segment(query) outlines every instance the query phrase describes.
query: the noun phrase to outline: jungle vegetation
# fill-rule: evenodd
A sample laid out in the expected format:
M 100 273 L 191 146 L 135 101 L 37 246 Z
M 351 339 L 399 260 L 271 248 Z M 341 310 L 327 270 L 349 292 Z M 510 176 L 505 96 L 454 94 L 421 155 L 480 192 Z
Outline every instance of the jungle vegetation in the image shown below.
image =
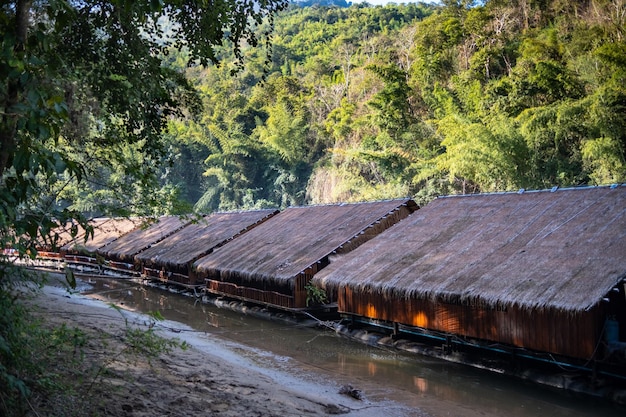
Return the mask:
M 168 134 L 172 164 L 162 178 L 200 211 L 209 211 L 380 199 L 413 196 L 421 205 L 440 194 L 488 192 L 616 183 L 626 181 L 626 3 L 622 0 L 565 1 L 557 0 L 495 0 L 479 4 L 469 1 L 445 1 L 443 6 L 416 4 L 370 7 L 360 4 L 345 7 L 292 7 L 276 15 L 270 62 L 253 48 L 243 50 L 248 65 L 234 76 L 228 66 L 185 67 L 186 57 L 184 51 L 171 51 L 169 65 L 184 71 L 199 94 L 203 107 L 197 116 L 170 120 Z

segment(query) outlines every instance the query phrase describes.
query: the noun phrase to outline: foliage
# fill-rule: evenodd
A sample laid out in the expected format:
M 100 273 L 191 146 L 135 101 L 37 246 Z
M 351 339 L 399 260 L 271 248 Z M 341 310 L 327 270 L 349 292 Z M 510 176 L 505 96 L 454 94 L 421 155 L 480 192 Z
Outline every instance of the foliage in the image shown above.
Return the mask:
M 324 304 L 328 302 L 327 296 L 324 290 L 309 283 L 305 286 L 306 294 L 307 294 L 306 301 L 306 306 Z
M 0 409 L 3 415 L 9 415 L 9 411 L 21 409 L 24 405 L 23 399 L 30 395 L 30 390 L 22 375 L 29 373 L 38 373 L 39 371 L 30 360 L 28 352 L 21 347 L 28 344 L 30 336 L 35 336 L 25 307 L 15 303 L 15 294 L 9 291 L 6 284 L 0 287 Z M 3 275 L 10 275 L 13 281 L 23 278 L 11 273 L 11 268 L 7 267 L 0 270 Z M 19 280 L 13 284 L 19 288 Z M 5 277 L 0 283 L 6 281 Z
M 47 40 L 54 45 L 62 39 L 78 44 L 53 59 L 50 53 L 30 54 L 41 61 L 27 61 L 43 79 L 28 102 L 46 103 L 45 128 L 35 133 L 59 138 L 54 142 L 28 140 L 23 154 L 17 153 L 18 171 L 5 173 L 6 182 L 30 191 L 14 200 L 25 201 L 43 195 L 47 204 L 29 204 L 30 213 L 20 217 L 26 205 L 12 204 L 7 219 L 24 218 L 26 225 L 15 224 L 23 234 L 44 211 L 57 210 L 59 220 L 104 213 L 107 206 L 116 206 L 119 214 L 168 212 L 228 210 L 395 197 L 411 195 L 427 199 L 440 193 L 495 191 L 624 181 L 626 49 L 617 2 L 605 1 L 569 7 L 561 2 L 491 2 L 447 2 L 442 6 L 415 4 L 374 7 L 359 4 L 348 7 L 292 7 L 240 34 L 261 39 L 273 28 L 271 41 L 274 54 L 270 57 L 245 43 L 213 46 L 212 53 L 201 54 L 199 47 L 170 48 L 203 24 L 191 25 L 186 33 L 177 30 L 176 19 L 187 19 L 178 13 L 157 21 L 165 10 L 159 6 L 131 6 L 122 16 L 149 33 L 161 35 L 162 43 L 148 43 L 132 31 L 129 39 L 114 38 L 127 47 L 116 52 L 92 35 L 99 24 L 125 25 L 125 21 L 106 15 L 83 23 L 79 15 L 57 10 L 54 15 L 70 26 Z M 29 166 L 27 154 L 48 160 L 34 177 L 19 167 Z M 228 65 L 200 67 L 192 64 L 200 57 L 222 59 Z M 128 66 L 130 54 L 150 50 L 159 52 L 141 61 Z M 136 89 L 146 73 L 159 74 L 152 88 Z M 77 55 L 78 46 L 90 52 L 88 59 Z M 69 61 L 76 63 L 61 72 L 61 65 Z M 55 225 L 41 220 L 43 230 Z M 260 13 L 279 8 L 276 2 Z M 107 65 L 114 56 L 119 66 Z M 11 44 L 3 50 L 14 55 Z M 45 125 L 42 118 L 32 126 Z M 147 19 L 137 19 L 143 10 Z
M 146 313 L 149 319 L 148 323 L 144 323 L 147 327 L 146 331 L 140 327 L 136 327 L 129 322 L 123 310 L 118 305 L 110 304 L 109 307 L 119 312 L 124 321 L 123 333 L 124 344 L 118 355 L 131 354 L 129 355 L 145 357 L 149 360 L 156 357 L 162 353 L 166 353 L 170 352 L 175 348 L 187 349 L 189 346 L 186 341 L 181 342 L 176 339 L 169 339 L 163 338 L 156 334 L 157 327 L 157 323 L 165 319 L 159 311 L 154 311 Z
M 15 0 L 0 6 L 0 30 L 3 34 L 0 44 L 0 139 L 0 227 L 3 246 L 10 245 L 24 253 L 34 254 L 37 248 L 36 237 L 47 237 L 54 226 L 74 220 L 84 225 L 89 216 L 101 215 L 160 214 L 179 211 L 177 186 L 161 168 L 168 166 L 168 147 L 163 135 L 170 119 L 198 113 L 201 103 L 183 71 L 164 60 L 171 50 L 181 51 L 184 65 L 205 65 L 224 62 L 231 72 L 240 70 L 244 62 L 243 47 L 259 47 L 269 53 L 273 15 L 287 4 L 284 0 L 266 0 L 252 4 L 229 0 L 208 3 L 186 2 L 84 1 L 80 2 Z M 13 235 L 23 240 L 13 245 Z
M 70 369 L 81 360 L 80 349 L 86 342 L 84 335 L 79 329 L 71 329 L 65 326 L 50 328 L 43 326 L 40 320 L 35 319 L 31 310 L 19 301 L 33 297 L 44 280 L 43 276 L 3 263 L 0 268 L 2 276 L 0 288 L 0 414 L 8 416 L 24 415 L 31 405 L 27 399 L 36 393 L 61 391 L 65 388 L 57 378 L 56 371 L 50 364 L 62 361 Z
M 193 74 L 202 90 L 205 116 L 220 125 L 229 139 L 244 146 L 253 157 L 218 166 L 212 162 L 230 154 L 218 150 L 198 148 L 197 165 L 207 162 L 209 172 L 220 173 L 220 190 L 240 190 L 230 196 L 220 191 L 220 201 L 205 208 L 231 208 L 380 199 L 412 195 L 423 203 L 442 193 L 469 193 L 601 184 L 625 181 L 626 133 L 626 45 L 622 27 L 623 3 L 608 0 L 597 2 L 506 2 L 495 0 L 484 2 L 444 2 L 444 6 L 408 5 L 289 8 L 275 19 L 274 52 L 264 84 L 248 70 L 233 78 L 217 67 Z M 260 68 L 260 58 L 251 51 L 243 51 Z M 204 184 L 209 195 L 217 195 L 213 185 Z
M 45 282 L 45 277 L 35 272 L 4 264 L 0 271 L 4 275 L 0 289 L 0 414 L 7 417 L 26 415 L 28 411 L 38 415 L 38 404 L 57 398 L 65 398 L 58 406 L 66 408 L 63 415 L 85 415 L 82 407 L 86 406 L 92 390 L 96 384 L 101 384 L 101 378 L 117 360 L 151 360 L 176 348 L 186 349 L 188 345 L 175 339 L 165 339 L 157 334 L 158 324 L 164 318 L 157 312 L 149 315 L 149 322 L 143 326 L 137 326 L 129 322 L 122 311 L 118 309 L 123 324 L 118 333 L 100 332 L 96 334 L 88 334 L 76 327 L 70 327 L 63 323 L 59 325 L 50 325 L 36 313 L 36 307 L 23 303 L 37 295 L 40 285 Z M 84 350 L 89 345 L 107 353 L 104 359 L 96 367 L 86 361 Z M 121 343 L 111 343 L 112 336 Z M 73 410 L 67 409 L 70 403 Z

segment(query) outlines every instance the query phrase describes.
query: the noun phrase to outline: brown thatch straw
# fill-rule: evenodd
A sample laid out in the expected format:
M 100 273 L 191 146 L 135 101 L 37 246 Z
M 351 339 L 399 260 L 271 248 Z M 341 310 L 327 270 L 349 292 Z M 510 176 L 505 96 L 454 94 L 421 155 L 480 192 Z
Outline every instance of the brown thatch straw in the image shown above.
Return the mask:
M 153 266 L 165 266 L 184 267 L 199 258 L 210 253 L 215 249 L 241 234 L 251 229 L 276 214 L 278 210 L 257 210 L 251 211 L 220 213 L 213 213 L 186 227 L 160 242 L 140 253 L 136 256 L 137 260 Z
M 37 241 L 36 246 L 38 250 L 59 252 L 63 246 L 68 245 L 79 237 L 84 237 L 85 231 L 86 230 L 73 220 L 52 229 L 48 235 L 42 237 L 40 236 Z M 72 237 L 72 229 L 77 233 Z
M 391 297 L 411 297 L 459 302 L 475 302 L 493 306 L 510 305 L 530 309 L 552 309 L 575 312 L 589 309 L 600 301 L 604 295 L 626 277 L 626 186 L 618 186 L 550 191 L 462 196 L 437 199 L 404 220 L 347 255 L 342 256 L 314 277 L 314 284 L 334 290 L 346 286 L 356 292 L 370 292 Z
M 234 279 L 261 281 L 265 280 L 281 284 L 294 278 L 305 270 L 336 251 L 345 250 L 371 237 L 370 229 L 380 230 L 379 225 L 387 223 L 386 218 L 400 218 L 399 210 L 407 213 L 415 208 L 415 203 L 408 199 L 364 203 L 294 207 L 288 208 L 257 227 L 199 260 L 194 264 L 198 272 L 227 281 Z
M 60 248 L 62 252 L 95 254 L 96 250 L 113 241 L 123 235 L 141 226 L 143 220 L 139 218 L 95 218 L 89 222 L 93 229 L 93 236 L 88 236 L 86 241 L 84 231 L 72 241 Z
M 124 235 L 102 247 L 97 249 L 96 253 L 109 259 L 115 259 L 128 261 L 134 259 L 135 255 L 166 238 L 178 230 L 190 224 L 192 221 L 176 216 L 162 216 L 146 227 L 142 227 Z

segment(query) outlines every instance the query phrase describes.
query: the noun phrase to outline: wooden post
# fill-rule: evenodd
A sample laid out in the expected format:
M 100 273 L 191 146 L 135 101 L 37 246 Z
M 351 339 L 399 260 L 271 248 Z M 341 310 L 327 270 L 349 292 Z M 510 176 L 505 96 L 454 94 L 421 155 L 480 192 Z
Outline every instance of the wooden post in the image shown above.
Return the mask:
M 294 286 L 294 308 L 306 308 L 306 296 L 307 298 L 306 291 L 305 287 L 306 285 L 307 279 L 305 274 L 300 274 L 296 276 Z

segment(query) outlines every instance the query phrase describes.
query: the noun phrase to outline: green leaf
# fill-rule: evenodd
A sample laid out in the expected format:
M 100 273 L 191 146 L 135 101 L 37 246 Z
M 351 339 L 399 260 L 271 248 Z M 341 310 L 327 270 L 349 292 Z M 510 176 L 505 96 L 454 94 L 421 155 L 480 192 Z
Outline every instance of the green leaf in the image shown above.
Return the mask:
M 156 311 L 150 311 L 146 314 L 155 320 L 158 321 L 164 321 L 165 319 L 162 314 L 159 310 L 154 310 Z
M 72 290 L 76 289 L 77 284 L 76 279 L 74 273 L 69 267 L 65 267 L 65 276 L 66 282 Z

